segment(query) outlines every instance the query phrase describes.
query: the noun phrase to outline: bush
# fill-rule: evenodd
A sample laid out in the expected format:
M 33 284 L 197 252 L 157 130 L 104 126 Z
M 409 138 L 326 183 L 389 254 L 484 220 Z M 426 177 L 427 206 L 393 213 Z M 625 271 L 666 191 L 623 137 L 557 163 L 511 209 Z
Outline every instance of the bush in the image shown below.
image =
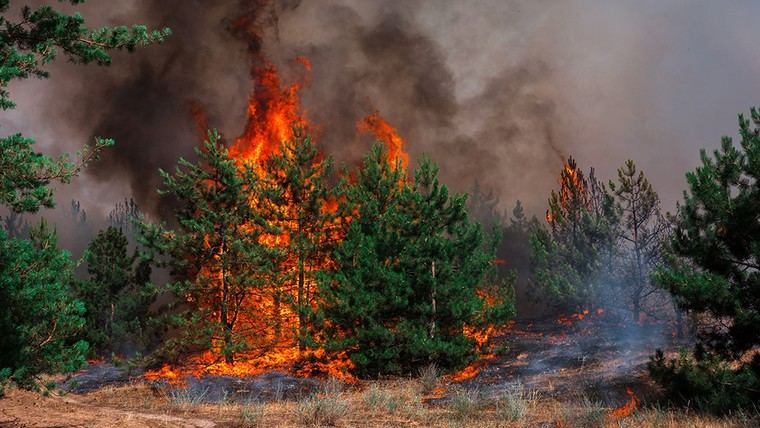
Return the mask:
M 752 408 L 760 399 L 760 354 L 756 355 L 750 364 L 745 364 L 735 368 L 725 361 L 716 356 L 705 353 L 699 349 L 693 353 L 682 351 L 677 358 L 667 359 L 660 350 L 651 360 L 648 366 L 651 377 L 664 386 L 667 396 L 675 402 L 681 404 L 689 404 L 706 411 L 719 414 L 725 414 L 732 411 Z

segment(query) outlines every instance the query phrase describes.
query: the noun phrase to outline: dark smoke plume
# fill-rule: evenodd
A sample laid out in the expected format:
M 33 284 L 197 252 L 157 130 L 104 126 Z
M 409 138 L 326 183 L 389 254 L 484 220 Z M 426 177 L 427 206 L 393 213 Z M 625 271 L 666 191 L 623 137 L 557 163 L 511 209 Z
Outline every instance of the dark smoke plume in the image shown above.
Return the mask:
M 131 54 L 117 54 L 112 68 L 82 67 L 59 61 L 53 67 L 51 80 L 18 82 L 11 89 L 20 106 L 1 120 L 3 132 L 22 131 L 37 138 L 41 149 L 53 153 L 74 149 L 96 135 L 116 138 L 117 144 L 85 176 L 58 191 L 64 208 L 70 199 L 79 199 L 91 219 L 103 217 L 124 197 L 133 197 L 144 211 L 162 218 L 166 206 L 156 193 L 158 168 L 171 169 L 179 156 L 190 157 L 200 139 L 193 113 L 203 112 L 206 122 L 231 140 L 243 131 L 252 68 L 268 60 L 276 65 L 286 80 L 299 78 L 302 69 L 292 59 L 302 54 L 313 62 L 311 84 L 302 90 L 303 106 L 326 153 L 353 165 L 372 143 L 370 137 L 356 133 L 356 121 L 375 110 L 399 129 L 414 160 L 424 153 L 439 161 L 445 181 L 461 192 L 471 190 L 475 182 L 498 197 L 500 209 L 509 209 L 519 197 L 529 213 L 542 213 L 564 157 L 574 155 L 584 168 L 596 166 L 601 177 L 610 177 L 628 156 L 638 161 L 670 207 L 683 187 L 683 172 L 698 161 L 698 147 L 715 147 L 721 134 L 734 132 L 736 114 L 757 102 L 752 89 L 760 88 L 755 50 L 758 30 L 750 18 L 760 11 L 758 6 L 723 8 L 708 3 L 686 8 L 679 2 L 643 1 L 635 5 L 622 2 L 495 0 L 454 1 L 290 0 L 149 0 L 138 2 L 115 0 L 107 3 L 92 1 L 78 7 L 92 26 L 138 22 L 157 27 L 170 26 L 175 34 L 166 43 Z

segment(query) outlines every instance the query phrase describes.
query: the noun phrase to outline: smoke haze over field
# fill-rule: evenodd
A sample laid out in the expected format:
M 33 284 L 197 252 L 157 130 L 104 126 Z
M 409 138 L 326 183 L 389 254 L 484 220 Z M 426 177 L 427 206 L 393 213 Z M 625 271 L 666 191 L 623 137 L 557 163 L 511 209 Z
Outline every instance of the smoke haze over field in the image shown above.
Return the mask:
M 530 213 L 542 214 L 564 157 L 572 154 L 584 169 L 595 165 L 600 177 L 610 178 L 627 157 L 636 160 L 659 191 L 667 209 L 671 209 L 684 187 L 683 173 L 697 163 L 699 147 L 716 148 L 721 135 L 736 133 L 736 115 L 757 104 L 760 91 L 760 30 L 755 24 L 760 4 L 745 2 L 671 1 L 608 2 L 588 1 L 370 1 L 327 0 L 279 1 L 268 7 L 263 0 L 229 0 L 210 2 L 195 0 L 92 1 L 80 8 L 91 26 L 136 22 L 171 27 L 174 34 L 166 43 L 131 54 L 116 54 L 113 67 L 77 66 L 58 59 L 48 80 L 17 82 L 10 88 L 19 108 L 4 114 L 0 122 L 4 134 L 19 131 L 37 139 L 40 149 L 50 154 L 74 150 L 96 135 L 115 138 L 118 144 L 82 177 L 58 190 L 63 211 L 68 209 L 68 200 L 77 198 L 92 217 L 104 216 L 116 202 L 132 195 L 144 209 L 161 216 L 163 206 L 156 194 L 158 168 L 171 168 L 179 156 L 191 157 L 200 137 L 190 114 L 192 105 L 202 105 L 211 124 L 231 140 L 243 130 L 250 85 L 251 52 L 259 51 L 289 78 L 299 78 L 303 71 L 292 59 L 301 54 L 312 60 L 311 83 L 301 93 L 306 116 L 316 125 L 319 144 L 340 161 L 355 163 L 371 144 L 367 136 L 356 135 L 355 122 L 376 109 L 399 129 L 414 160 L 427 153 L 440 164 L 444 180 L 459 191 L 471 190 L 476 181 L 497 194 L 505 210 L 521 199 Z M 254 20 L 259 33 L 242 37 L 237 19 L 244 15 Z

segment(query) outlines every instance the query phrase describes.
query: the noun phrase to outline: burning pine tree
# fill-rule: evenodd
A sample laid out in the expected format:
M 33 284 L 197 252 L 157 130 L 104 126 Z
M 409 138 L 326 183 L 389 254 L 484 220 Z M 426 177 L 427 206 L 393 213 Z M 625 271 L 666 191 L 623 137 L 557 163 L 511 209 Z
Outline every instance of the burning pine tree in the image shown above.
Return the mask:
M 551 193 L 546 218 L 550 230 L 538 228 L 531 237 L 531 263 L 534 279 L 535 293 L 553 302 L 555 306 L 566 309 L 592 308 L 598 299 L 601 271 L 606 267 L 606 272 L 610 274 L 618 221 L 613 199 L 603 184 L 597 180 L 592 169 L 587 179 L 571 156 L 565 164 L 559 178 L 560 189 Z
M 453 368 L 472 360 L 495 324 L 511 313 L 511 300 L 501 295 L 504 290 L 480 288 L 493 267 L 494 245 L 467 215 L 464 195 L 449 195 L 447 188 L 438 183 L 436 167 L 426 159 L 411 180 L 407 175 L 408 157 L 399 133 L 377 113 L 370 114 L 356 126 L 360 131 L 373 133 L 388 149 L 374 148 L 355 181 L 338 180 L 333 176 L 331 159 L 322 156 L 308 134 L 310 125 L 299 111 L 299 82 L 283 88 L 275 69 L 268 65 L 255 70 L 255 91 L 249 102 L 246 130 L 228 149 L 217 133 L 210 133 L 196 165 L 182 160 L 176 174 L 164 174 L 166 192 L 180 202 L 176 212 L 179 228 L 173 232 L 157 226 L 145 228 L 149 247 L 170 256 L 177 307 L 184 316 L 174 343 L 193 356 L 182 360 L 202 367 L 205 372 L 231 374 L 254 374 L 271 367 L 293 367 L 299 360 L 312 362 L 301 372 L 326 371 L 342 377 L 349 368 L 358 374 L 397 373 L 432 362 Z M 387 346 L 395 355 L 380 355 L 371 350 L 378 342 L 369 336 L 385 337 L 400 332 Z M 355 245 L 368 239 L 374 244 L 374 256 Z M 299 60 L 309 70 L 308 61 Z

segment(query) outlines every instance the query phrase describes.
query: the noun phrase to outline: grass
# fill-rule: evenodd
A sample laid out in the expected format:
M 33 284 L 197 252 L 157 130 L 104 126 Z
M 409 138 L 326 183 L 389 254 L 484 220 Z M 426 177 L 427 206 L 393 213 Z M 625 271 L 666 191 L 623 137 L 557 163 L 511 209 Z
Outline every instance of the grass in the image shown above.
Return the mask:
M 563 412 L 563 416 L 559 424 L 564 427 L 585 427 L 592 428 L 603 427 L 608 420 L 607 415 L 610 411 L 600 403 L 595 401 L 584 395 L 579 402 L 564 407 Z
M 203 389 L 197 388 L 177 388 L 169 391 L 168 396 L 172 403 L 182 406 L 197 406 L 204 402 L 209 389 L 207 388 Z
M 323 384 L 322 393 L 313 395 L 303 400 L 298 402 L 294 410 L 294 415 L 296 420 L 300 425 L 317 427 L 326 426 L 336 426 L 349 413 L 351 406 L 349 402 L 343 398 L 344 384 L 335 379 L 330 379 Z
M 36 414 L 51 414 L 62 425 L 77 425 L 74 416 L 90 413 L 94 416 L 114 412 L 162 415 L 178 418 L 209 421 L 220 427 L 234 428 L 335 426 L 343 428 L 354 427 L 452 427 L 475 428 L 507 427 L 522 428 L 542 426 L 551 427 L 671 428 L 682 427 L 709 428 L 746 428 L 760 426 L 760 414 L 756 411 L 740 413 L 720 418 L 696 413 L 692 410 L 652 406 L 641 408 L 628 417 L 617 419 L 610 417 L 611 408 L 586 397 L 557 399 L 549 397 L 542 397 L 518 384 L 499 394 L 486 394 L 482 391 L 460 389 L 448 384 L 447 400 L 438 401 L 422 394 L 419 379 L 401 379 L 361 383 L 347 388 L 341 383 L 327 382 L 319 393 L 297 401 L 290 400 L 258 402 L 255 397 L 248 401 L 208 402 L 206 393 L 202 390 L 179 390 L 161 395 L 147 385 L 139 383 L 104 388 L 88 394 L 63 397 L 50 397 L 40 401 L 35 394 L 11 389 L 0 405 L 7 414 L 23 419 L 28 414 L 28 402 L 39 402 Z M 167 420 L 161 427 L 196 426 L 188 423 L 184 425 Z M 90 426 L 110 426 L 107 420 L 93 420 Z M 144 419 L 134 416 L 134 426 L 147 426 Z M 67 423 L 67 417 L 72 417 L 72 423 Z
M 256 428 L 266 426 L 266 405 L 259 402 L 248 402 L 240 406 L 239 425 L 238 423 L 237 428 Z
M 521 383 L 517 383 L 497 397 L 495 401 L 495 414 L 498 419 L 505 422 L 516 422 L 521 421 L 527 417 L 532 408 L 538 401 L 538 394 L 536 390 L 527 391 Z
M 426 366 L 420 369 L 418 373 L 418 380 L 423 394 L 429 394 L 433 392 L 438 386 L 440 380 L 441 372 L 439 368 L 433 363 Z
M 469 420 L 477 417 L 481 411 L 485 409 L 490 403 L 486 396 L 476 389 L 474 390 L 470 390 L 456 389 L 449 404 L 452 418 L 456 420 Z

